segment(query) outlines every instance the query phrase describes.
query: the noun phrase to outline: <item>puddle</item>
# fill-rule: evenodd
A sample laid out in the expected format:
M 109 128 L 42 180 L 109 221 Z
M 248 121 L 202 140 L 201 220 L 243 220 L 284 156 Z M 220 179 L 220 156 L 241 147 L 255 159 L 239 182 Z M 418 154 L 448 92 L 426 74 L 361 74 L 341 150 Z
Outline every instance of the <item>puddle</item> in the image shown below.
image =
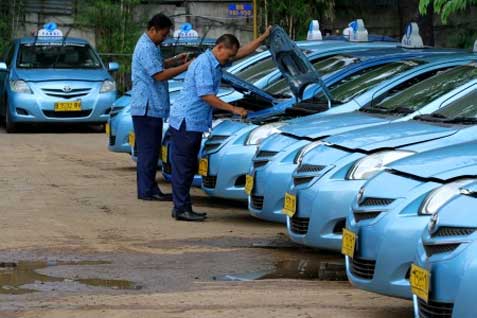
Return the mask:
M 111 262 L 105 261 L 80 261 L 76 262 L 54 261 L 21 261 L 14 263 L 6 262 L 0 263 L 0 294 L 19 295 L 40 291 L 38 289 L 26 288 L 24 286 L 28 285 L 32 286 L 40 284 L 55 283 L 69 283 L 73 282 L 95 287 L 103 287 L 113 289 L 139 289 L 142 287 L 132 282 L 124 280 L 92 279 L 69 279 L 45 275 L 37 272 L 39 270 L 55 266 L 90 266 L 111 264 Z
M 283 260 L 275 263 L 271 271 L 264 271 L 239 274 L 231 274 L 211 277 L 213 280 L 224 281 L 248 281 L 274 279 L 292 279 L 313 280 L 336 281 L 345 281 L 347 280 L 344 261 L 318 261 L 311 259 L 301 259 L 297 260 Z

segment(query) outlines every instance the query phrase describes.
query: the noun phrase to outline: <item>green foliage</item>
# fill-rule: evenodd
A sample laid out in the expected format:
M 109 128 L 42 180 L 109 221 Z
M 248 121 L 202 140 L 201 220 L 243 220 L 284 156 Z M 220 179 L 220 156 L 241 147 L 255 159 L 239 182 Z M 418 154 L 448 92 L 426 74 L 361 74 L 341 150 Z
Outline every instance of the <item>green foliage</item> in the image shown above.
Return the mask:
M 24 13 L 22 9 L 24 6 L 22 0 L 16 0 L 12 1 L 8 0 L 0 0 L 0 54 L 3 53 L 6 47 L 10 42 L 15 35 L 16 28 L 17 28 L 20 20 L 23 20 Z
M 75 18 L 75 24 L 80 27 L 91 28 L 95 30 L 96 45 L 99 52 L 114 55 L 103 55 L 103 59 L 106 62 L 113 60 L 120 63 L 120 71 L 115 74 L 119 90 L 124 91 L 128 89 L 130 85 L 130 77 L 131 57 L 135 44 L 141 33 L 146 28 L 143 19 L 139 19 L 140 23 L 134 20 L 134 9 L 142 2 L 138 0 L 83 0 L 78 8 Z
M 329 18 L 334 18 L 334 0 L 258 0 L 258 6 L 262 12 L 260 11 L 262 27 L 266 24 L 279 24 L 285 28 L 293 39 L 302 39 L 306 37 L 309 22 L 313 19 L 326 17 Z
M 477 0 L 420 0 L 419 7 L 420 11 L 423 15 L 427 13 L 428 6 L 433 5 L 435 12 L 439 14 L 443 22 L 443 23 L 447 23 L 448 17 L 454 13 L 462 11 L 472 5 L 477 4 Z

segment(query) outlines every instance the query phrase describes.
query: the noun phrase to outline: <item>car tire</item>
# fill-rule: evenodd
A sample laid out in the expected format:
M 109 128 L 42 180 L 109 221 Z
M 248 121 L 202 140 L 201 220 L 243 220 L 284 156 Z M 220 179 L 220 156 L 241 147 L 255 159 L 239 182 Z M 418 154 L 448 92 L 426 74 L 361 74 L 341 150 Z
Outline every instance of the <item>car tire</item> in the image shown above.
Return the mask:
M 17 131 L 17 129 L 16 125 L 12 120 L 10 113 L 8 110 L 8 103 L 6 99 L 5 100 L 4 104 L 5 108 L 5 112 L 4 116 L 6 132 L 9 133 L 13 133 Z

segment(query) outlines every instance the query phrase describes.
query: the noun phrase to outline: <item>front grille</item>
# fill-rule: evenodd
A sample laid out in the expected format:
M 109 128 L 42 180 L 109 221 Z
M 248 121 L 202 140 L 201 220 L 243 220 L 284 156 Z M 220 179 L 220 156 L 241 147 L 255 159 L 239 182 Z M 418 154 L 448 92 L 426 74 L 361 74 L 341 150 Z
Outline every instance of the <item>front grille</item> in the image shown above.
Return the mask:
M 360 204 L 360 206 L 385 206 L 390 205 L 393 201 L 394 203 L 394 199 L 382 198 L 366 197 Z
M 269 158 L 274 156 L 279 152 L 269 151 L 260 151 L 256 154 L 256 158 Z
M 375 211 L 371 212 L 355 212 L 353 213 L 355 221 L 358 222 L 364 221 L 365 220 L 370 220 L 375 218 L 378 217 L 381 212 L 379 211 Z
M 204 150 L 207 152 L 209 152 L 215 150 L 219 148 L 221 144 L 217 144 L 213 143 L 209 144 L 210 143 L 206 143 L 204 146 Z
M 467 236 L 472 234 L 477 230 L 476 228 L 462 227 L 440 227 L 433 235 L 432 233 L 432 237 L 440 237 L 459 236 Z
M 296 234 L 304 235 L 307 234 L 309 225 L 309 218 L 305 218 L 293 217 L 290 219 L 291 223 L 291 231 Z
M 116 136 L 110 135 L 109 138 L 109 144 L 110 146 L 114 146 L 116 142 Z
M 207 142 L 221 142 L 227 139 L 230 136 L 218 135 L 212 135 L 208 138 Z
M 293 182 L 294 180 L 294 185 L 297 186 L 306 184 L 310 182 L 315 178 L 313 177 L 294 177 Z
M 261 196 L 252 195 L 251 198 L 251 207 L 254 209 L 258 210 L 262 210 L 263 208 L 264 202 L 264 198 L 265 197 Z
M 457 249 L 460 244 L 461 243 L 455 243 L 454 244 L 450 244 L 430 245 L 424 245 L 425 250 L 428 257 L 431 257 L 435 255 L 440 254 L 449 253 Z
M 253 167 L 255 168 L 259 168 L 265 166 L 268 162 L 267 160 L 263 160 L 261 161 L 254 161 L 253 163 Z
M 418 299 L 418 306 L 419 318 L 451 318 L 454 305 L 453 303 L 448 303 L 438 302 L 430 300 L 426 303 L 423 299 Z
M 202 179 L 202 183 L 205 188 L 213 189 L 216 187 L 217 177 L 218 176 L 203 176 Z
M 68 92 L 66 92 L 62 89 L 47 89 L 45 88 L 41 90 L 48 96 L 66 99 L 76 98 L 86 96 L 90 92 L 91 88 L 80 88 L 72 89 Z
M 170 163 L 164 163 L 163 161 L 162 166 L 163 173 L 170 175 L 172 174 L 172 167 Z
M 323 170 L 326 166 L 318 165 L 313 165 L 303 164 L 305 165 L 300 165 L 297 169 L 297 173 L 317 173 Z
M 346 225 L 346 220 L 344 217 L 343 219 L 339 219 L 335 225 L 333 229 L 333 233 L 336 234 L 341 235 L 343 231 L 343 227 L 344 229 Z
M 354 259 L 350 259 L 350 270 L 352 274 L 356 276 L 361 278 L 370 280 L 373 278 L 375 270 L 376 262 L 377 261 L 371 260 L 367 260 L 356 258 L 352 258 Z
M 43 112 L 46 117 L 55 118 L 76 118 L 87 117 L 91 114 L 92 110 L 90 109 L 91 110 L 73 111 L 64 111 L 56 112 L 52 110 L 43 110 Z

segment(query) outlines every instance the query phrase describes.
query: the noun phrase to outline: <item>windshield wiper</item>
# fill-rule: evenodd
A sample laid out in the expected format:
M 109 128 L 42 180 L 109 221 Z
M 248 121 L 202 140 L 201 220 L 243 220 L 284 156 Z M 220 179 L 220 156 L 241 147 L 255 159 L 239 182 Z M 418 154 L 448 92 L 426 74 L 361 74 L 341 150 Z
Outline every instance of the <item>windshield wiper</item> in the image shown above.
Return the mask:
M 454 117 L 456 118 L 449 119 L 444 122 L 449 123 L 453 123 L 470 124 L 477 124 L 477 118 L 473 117 Z
M 435 113 L 433 114 L 419 115 L 414 117 L 413 119 L 415 120 L 419 120 L 433 122 L 442 122 L 449 119 L 445 116 L 441 114 Z
M 413 113 L 414 111 L 413 109 L 405 106 L 399 106 L 397 107 L 392 109 L 387 112 L 390 113 L 407 114 Z
M 365 107 L 360 109 L 359 111 L 371 113 L 386 113 L 390 110 L 388 108 L 380 106 L 371 106 L 369 107 Z

